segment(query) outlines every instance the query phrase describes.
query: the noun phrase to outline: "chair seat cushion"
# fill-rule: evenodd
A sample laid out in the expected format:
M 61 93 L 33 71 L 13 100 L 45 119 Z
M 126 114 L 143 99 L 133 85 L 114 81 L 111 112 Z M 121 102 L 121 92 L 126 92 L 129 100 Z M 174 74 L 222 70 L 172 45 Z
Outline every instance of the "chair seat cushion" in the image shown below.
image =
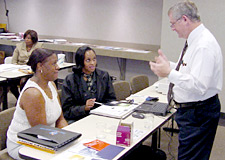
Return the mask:
M 10 157 L 7 151 L 7 147 L 6 149 L 0 151 L 0 160 L 12 160 L 14 159 Z

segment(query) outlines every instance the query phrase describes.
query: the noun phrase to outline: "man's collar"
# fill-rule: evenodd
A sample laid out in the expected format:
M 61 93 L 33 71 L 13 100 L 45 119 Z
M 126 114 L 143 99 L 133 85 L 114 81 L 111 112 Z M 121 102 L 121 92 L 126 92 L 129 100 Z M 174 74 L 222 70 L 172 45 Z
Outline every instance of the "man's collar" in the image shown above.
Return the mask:
M 188 45 L 190 45 L 197 35 L 202 32 L 205 28 L 205 27 L 202 23 L 192 31 L 189 35 L 187 41 Z

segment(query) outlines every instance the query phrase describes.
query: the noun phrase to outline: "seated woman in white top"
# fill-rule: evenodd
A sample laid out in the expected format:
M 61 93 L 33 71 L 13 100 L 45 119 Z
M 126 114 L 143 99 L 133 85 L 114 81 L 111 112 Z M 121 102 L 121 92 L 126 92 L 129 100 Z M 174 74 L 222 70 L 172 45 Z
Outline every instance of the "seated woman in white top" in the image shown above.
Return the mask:
M 20 144 L 17 144 L 17 133 L 25 129 L 32 127 L 36 125 L 41 124 L 47 125 L 60 128 L 64 127 L 68 125 L 66 121 L 63 116 L 59 98 L 56 87 L 53 81 L 57 79 L 58 73 L 59 68 L 57 64 L 57 58 L 56 54 L 44 49 L 35 49 L 32 53 L 27 64 L 30 65 L 34 73 L 33 77 L 29 79 L 21 92 L 17 103 L 16 108 L 13 119 L 9 127 L 7 134 L 7 146 L 8 152 L 11 157 L 15 159 L 21 159 L 18 154 L 19 149 L 22 147 Z

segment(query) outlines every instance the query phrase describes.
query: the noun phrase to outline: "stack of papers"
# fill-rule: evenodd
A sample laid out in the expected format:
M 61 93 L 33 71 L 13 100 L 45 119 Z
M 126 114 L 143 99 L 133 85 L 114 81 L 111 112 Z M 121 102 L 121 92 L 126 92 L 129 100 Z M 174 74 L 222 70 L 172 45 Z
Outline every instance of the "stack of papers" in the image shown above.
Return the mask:
M 123 51 L 131 52 L 144 53 L 150 53 L 150 51 L 142 50 L 130 49 L 126 49 Z
M 18 36 L 0 36 L 0 39 L 17 39 Z
M 17 34 L 15 33 L 0 33 L 1 36 L 15 36 Z
M 53 43 L 55 41 L 52 39 L 39 39 L 38 42 L 46 42 Z
M 89 45 L 87 43 L 72 43 L 70 44 L 78 46 Z
M 19 37 L 15 35 L 17 34 L 16 33 L 0 33 L 0 39 L 15 39 Z
M 23 69 L 31 70 L 30 67 L 31 66 L 23 65 L 7 64 L 1 64 L 0 67 L 0 72 L 10 71 L 14 70 Z
M 11 39 L 11 41 L 18 42 L 23 41 L 25 40 L 17 37 L 16 39 Z
M 67 150 L 61 153 L 57 156 L 50 160 L 73 160 L 71 159 L 78 160 L 108 160 L 112 159 L 125 149 L 124 147 L 113 145 L 99 140 L 87 141 L 84 140 L 71 147 Z M 96 148 L 97 146 L 97 150 Z
M 68 40 L 62 39 L 54 39 L 54 43 L 57 44 L 65 44 L 67 41 Z
M 99 107 L 92 110 L 89 112 L 92 114 L 100 115 L 114 118 L 123 119 L 127 117 L 127 116 L 131 114 L 138 105 L 137 104 L 133 104 L 120 102 L 111 102 L 111 104 L 104 104 L 100 106 Z

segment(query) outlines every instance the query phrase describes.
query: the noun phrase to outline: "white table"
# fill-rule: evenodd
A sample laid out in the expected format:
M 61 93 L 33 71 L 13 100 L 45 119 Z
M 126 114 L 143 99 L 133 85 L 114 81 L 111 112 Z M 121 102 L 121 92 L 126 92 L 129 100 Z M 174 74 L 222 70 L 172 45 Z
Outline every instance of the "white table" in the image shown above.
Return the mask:
M 20 149 L 19 153 L 22 158 L 27 159 L 39 159 L 48 160 L 55 156 L 56 156 L 65 150 L 72 145 L 74 145 L 83 140 L 91 139 L 92 140 L 96 139 L 96 122 L 99 121 L 103 121 L 111 126 L 111 131 L 108 135 L 107 133 L 105 140 L 104 138 L 104 141 L 115 145 L 116 143 L 116 130 L 120 120 L 112 118 L 101 116 L 94 115 L 90 115 L 64 128 L 68 130 L 77 132 L 82 133 L 82 136 L 77 140 L 70 145 L 66 146 L 55 154 L 52 154 L 32 148 L 28 147 L 25 146 Z M 175 112 L 174 108 L 171 112 L 173 113 L 166 114 L 168 115 L 164 117 L 158 116 L 154 116 L 154 121 L 153 125 L 151 129 L 147 129 L 145 128 L 143 123 L 143 119 L 141 119 L 133 118 L 132 116 L 128 116 L 127 118 L 122 121 L 125 122 L 133 122 L 134 124 L 134 130 L 139 130 L 144 131 L 142 135 L 138 138 L 133 140 L 132 144 L 128 147 L 124 147 L 126 148 L 119 154 L 114 158 L 115 160 L 120 158 L 123 156 L 130 150 L 136 146 L 140 144 L 171 118 Z M 155 91 L 155 87 L 151 86 L 137 93 L 132 97 L 138 102 L 144 101 L 144 98 L 140 96 L 155 96 L 159 97 L 159 101 L 164 102 L 166 102 L 166 96 L 158 93 Z
M 8 78 L 6 79 L 9 80 L 25 77 L 33 75 L 31 74 L 24 73 L 15 68 L 13 68 L 13 69 L 5 71 L 0 72 L 0 77 L 4 78 Z M 65 62 L 59 65 L 59 70 L 61 70 L 65 69 L 70 68 L 76 65 L 75 63 L 69 63 Z M 10 65 L 12 65 L 11 63 Z M 0 66 L 1 68 L 1 64 Z M 23 66 L 25 66 L 24 64 Z
M 4 82 L 3 89 L 4 98 L 3 105 L 3 109 L 7 109 L 8 108 L 7 91 L 8 82 L 14 80 L 19 79 L 25 77 L 30 77 L 33 75 L 31 74 L 24 73 L 20 71 L 19 70 L 14 68 L 15 69 L 0 72 L 0 83 L 3 84 Z M 59 70 L 63 70 L 64 69 L 70 68 L 76 65 L 75 63 L 69 63 L 65 62 L 59 65 Z M 10 65 L 12 65 L 11 63 Z M 0 66 L 1 68 L 1 64 Z

